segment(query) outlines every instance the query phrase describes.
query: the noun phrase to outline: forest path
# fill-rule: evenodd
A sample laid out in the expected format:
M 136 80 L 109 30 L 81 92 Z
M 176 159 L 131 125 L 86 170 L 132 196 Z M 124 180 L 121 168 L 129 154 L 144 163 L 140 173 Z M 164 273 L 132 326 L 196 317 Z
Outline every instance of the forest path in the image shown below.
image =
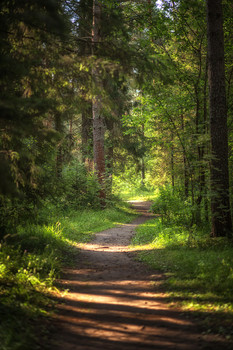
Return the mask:
M 77 268 L 64 270 L 64 277 L 58 282 L 64 287 L 69 289 L 69 293 L 63 297 L 58 306 L 58 312 L 54 317 L 55 330 L 51 341 L 53 345 L 49 348 L 59 350 L 113 350 L 180 349 L 188 350 L 205 349 L 227 349 L 221 339 L 201 334 L 197 326 L 193 321 L 178 310 L 171 309 L 166 302 L 166 296 L 161 290 L 161 282 L 164 278 L 161 273 L 148 269 L 141 263 L 134 260 L 135 252 L 128 247 L 136 226 L 153 217 L 148 211 L 150 202 L 131 203 L 141 215 L 130 224 L 126 224 L 95 234 L 95 238 L 90 243 L 80 245 L 81 250 L 77 258 Z

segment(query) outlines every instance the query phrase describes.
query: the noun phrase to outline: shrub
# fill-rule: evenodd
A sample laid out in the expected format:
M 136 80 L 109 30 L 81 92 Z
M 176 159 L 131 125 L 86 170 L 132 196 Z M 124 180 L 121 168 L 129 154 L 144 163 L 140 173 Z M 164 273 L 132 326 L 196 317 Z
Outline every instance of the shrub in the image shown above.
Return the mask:
M 85 207 L 91 207 L 93 208 L 100 206 L 98 194 L 99 190 L 99 184 L 94 173 L 95 172 L 88 172 L 85 167 L 85 165 L 81 163 L 75 162 L 67 166 L 63 169 L 62 178 L 64 190 L 63 191 L 62 201 L 65 208 L 68 207 L 76 208 Z
M 152 206 L 153 212 L 161 215 L 162 221 L 167 223 L 172 222 L 175 224 L 180 225 L 180 224 L 188 226 L 192 226 L 193 209 L 191 204 L 189 200 L 184 200 L 181 196 L 179 192 L 174 190 L 171 186 L 167 185 L 159 188 L 159 193 Z

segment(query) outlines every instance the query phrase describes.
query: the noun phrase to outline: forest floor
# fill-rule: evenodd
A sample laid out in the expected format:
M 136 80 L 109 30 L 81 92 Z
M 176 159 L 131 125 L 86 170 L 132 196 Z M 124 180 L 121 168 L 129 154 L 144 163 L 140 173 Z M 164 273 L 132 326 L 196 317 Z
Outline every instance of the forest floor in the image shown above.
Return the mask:
M 129 245 L 136 226 L 154 217 L 148 210 L 150 206 L 150 202 L 136 202 L 132 204 L 141 215 L 131 223 L 123 225 L 97 233 L 90 243 L 80 245 L 75 268 L 65 270 L 62 279 L 58 280 L 59 286 L 69 291 L 62 297 L 58 298 L 59 302 L 53 320 L 53 331 L 50 335 L 49 349 L 60 350 L 139 350 L 154 349 L 158 350 L 179 349 L 191 350 L 202 349 L 230 349 L 230 345 L 225 339 L 218 336 L 203 334 L 197 318 L 193 318 L 192 314 L 169 306 L 167 296 L 163 287 L 164 276 L 161 272 L 152 270 L 135 260 L 136 253 Z

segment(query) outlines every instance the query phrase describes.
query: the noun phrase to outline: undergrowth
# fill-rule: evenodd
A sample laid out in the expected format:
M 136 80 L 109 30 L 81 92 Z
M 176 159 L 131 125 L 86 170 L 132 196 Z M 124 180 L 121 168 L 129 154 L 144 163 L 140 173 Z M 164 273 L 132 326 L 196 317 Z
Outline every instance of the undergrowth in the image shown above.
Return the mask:
M 134 185 L 127 183 L 129 182 L 121 182 L 120 184 L 118 183 L 115 184 L 113 189 L 115 194 L 125 201 L 145 201 L 154 200 L 156 197 L 156 190 L 151 186 L 138 184 L 138 186 L 132 186 Z
M 0 350 L 28 350 L 40 348 L 47 335 L 47 330 L 43 325 L 53 309 L 52 292 L 57 291 L 54 284 L 55 280 L 59 277 L 62 267 L 73 263 L 74 257 L 78 252 L 76 244 L 89 241 L 94 233 L 114 226 L 121 223 L 129 222 L 134 216 L 133 211 L 123 204 L 103 210 L 93 210 L 95 209 L 62 212 L 52 207 L 44 207 L 37 216 L 36 222 L 17 227 L 14 234 L 5 235 L 0 244 Z M 47 347 L 45 340 L 43 348 Z
M 228 338 L 233 338 L 233 297 L 232 293 L 233 287 L 233 243 L 226 238 L 222 237 L 218 238 L 210 238 L 210 231 L 208 225 L 196 226 L 198 225 L 188 225 L 189 220 L 192 216 L 187 205 L 183 202 L 183 209 L 178 202 L 179 209 L 176 215 L 176 202 L 174 201 L 163 203 L 163 216 L 159 210 L 159 201 L 158 199 L 153 207 L 161 214 L 155 219 L 150 220 L 136 229 L 136 234 L 132 242 L 134 249 L 138 250 L 138 256 L 140 260 L 148 264 L 154 269 L 159 270 L 164 272 L 165 276 L 164 286 L 168 294 L 171 305 L 180 307 L 184 310 L 191 312 L 195 312 L 202 320 L 204 327 L 207 332 L 216 332 L 224 335 Z M 171 205 L 175 206 L 173 212 Z

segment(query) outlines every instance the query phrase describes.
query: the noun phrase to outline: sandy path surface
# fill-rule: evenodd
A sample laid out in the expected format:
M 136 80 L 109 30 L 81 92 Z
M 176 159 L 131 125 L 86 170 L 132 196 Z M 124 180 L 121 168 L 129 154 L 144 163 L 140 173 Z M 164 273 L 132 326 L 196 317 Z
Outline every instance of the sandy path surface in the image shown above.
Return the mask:
M 54 317 L 55 331 L 53 335 L 51 349 L 62 350 L 113 350 L 182 349 L 186 350 L 203 349 L 226 349 L 224 341 L 219 338 L 201 334 L 197 324 L 178 310 L 171 309 L 166 303 L 166 295 L 161 292 L 160 284 L 164 277 L 159 273 L 150 270 L 140 263 L 134 260 L 134 252 L 128 247 L 136 226 L 153 217 L 148 211 L 150 202 L 132 204 L 142 215 L 131 223 L 97 233 L 92 241 L 87 244 L 80 245 L 81 251 L 78 255 L 76 269 L 67 269 L 59 283 L 70 290 L 64 297 L 58 307 L 58 314 Z

